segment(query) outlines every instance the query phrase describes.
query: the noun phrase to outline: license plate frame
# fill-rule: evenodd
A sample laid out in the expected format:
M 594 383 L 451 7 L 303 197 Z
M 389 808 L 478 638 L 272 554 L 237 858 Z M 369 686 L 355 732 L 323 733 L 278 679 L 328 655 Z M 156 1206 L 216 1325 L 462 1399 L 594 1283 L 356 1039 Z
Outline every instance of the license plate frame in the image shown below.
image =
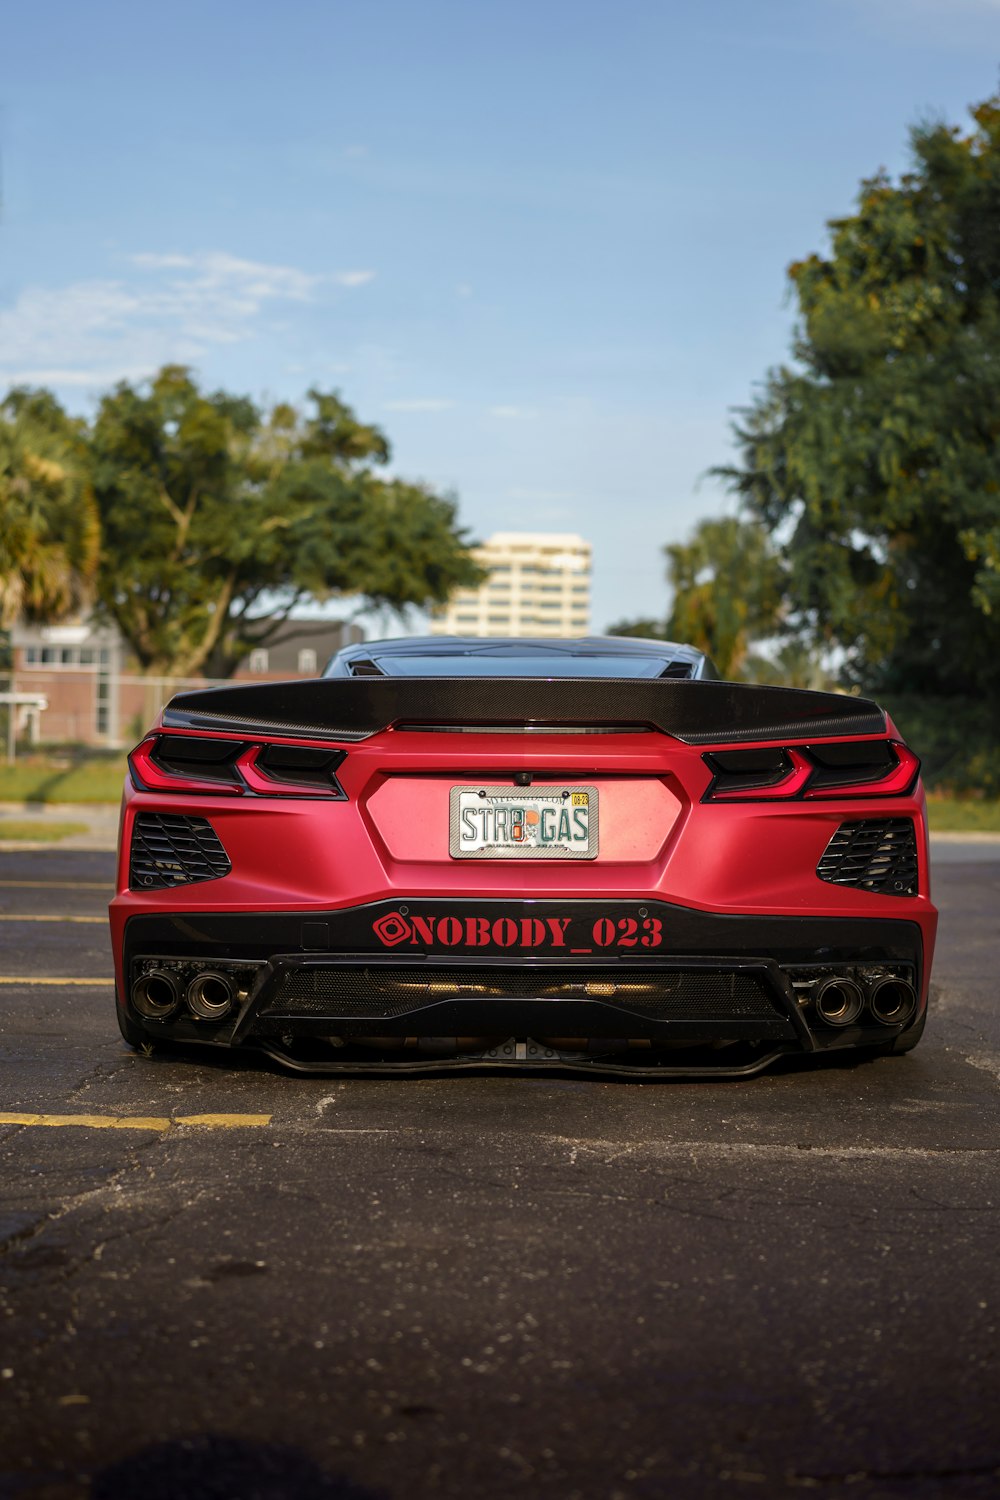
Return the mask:
M 449 802 L 449 851 L 452 858 L 480 860 L 499 859 L 509 860 L 584 861 L 596 859 L 599 852 L 599 791 L 594 785 L 558 783 L 523 787 L 482 783 L 477 785 L 465 784 L 451 787 Z M 470 848 L 468 837 L 468 821 L 463 819 L 463 813 L 482 806 L 485 799 L 491 804 L 523 809 L 523 813 L 536 812 L 536 820 L 529 825 L 523 821 L 521 827 L 530 830 L 524 842 L 511 840 L 503 844 L 487 841 Z M 580 828 L 575 814 L 584 808 L 586 812 L 587 842 L 571 839 L 569 846 L 559 839 L 559 812 L 565 810 L 569 815 L 569 829 Z M 553 823 L 542 818 L 543 806 L 555 812 L 556 839 L 534 842 L 534 831 L 537 825 L 539 838 Z

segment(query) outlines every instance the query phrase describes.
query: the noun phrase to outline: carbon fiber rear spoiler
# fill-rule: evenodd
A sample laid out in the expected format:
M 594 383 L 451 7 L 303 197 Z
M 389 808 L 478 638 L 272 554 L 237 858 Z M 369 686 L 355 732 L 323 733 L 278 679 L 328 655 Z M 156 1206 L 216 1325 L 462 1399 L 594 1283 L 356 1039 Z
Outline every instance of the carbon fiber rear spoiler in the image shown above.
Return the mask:
M 504 678 L 396 678 L 310 679 L 216 688 L 176 695 L 164 708 L 163 727 L 346 740 L 362 740 L 390 726 L 516 728 L 548 726 L 599 731 L 627 727 L 656 730 L 689 744 L 718 744 L 751 740 L 824 739 L 886 733 L 886 714 L 871 700 L 791 688 L 708 681 Z

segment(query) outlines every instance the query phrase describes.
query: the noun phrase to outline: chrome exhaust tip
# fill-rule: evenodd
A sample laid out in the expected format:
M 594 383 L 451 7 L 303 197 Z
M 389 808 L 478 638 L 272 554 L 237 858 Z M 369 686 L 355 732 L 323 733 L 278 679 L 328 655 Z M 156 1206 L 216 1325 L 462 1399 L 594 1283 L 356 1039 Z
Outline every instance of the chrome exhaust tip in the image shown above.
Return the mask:
M 143 974 L 134 982 L 131 992 L 131 1002 L 137 1012 L 145 1018 L 155 1020 L 165 1019 L 175 1012 L 181 1002 L 181 985 L 176 975 L 169 970 L 153 969 Z
M 223 972 L 208 970 L 196 975 L 188 985 L 185 997 L 187 1006 L 194 1016 L 200 1019 L 216 1021 L 224 1018 L 232 1008 L 237 996 L 237 988 L 233 979 Z
M 825 1024 L 837 1027 L 844 1027 L 854 1024 L 860 1016 L 865 1000 L 860 986 L 851 979 L 833 976 L 821 982 L 815 993 L 814 1000 L 817 1014 Z
M 911 1020 L 916 1010 L 917 998 L 913 986 L 905 980 L 889 977 L 874 983 L 869 993 L 869 1006 L 875 1020 L 886 1026 L 905 1025 Z

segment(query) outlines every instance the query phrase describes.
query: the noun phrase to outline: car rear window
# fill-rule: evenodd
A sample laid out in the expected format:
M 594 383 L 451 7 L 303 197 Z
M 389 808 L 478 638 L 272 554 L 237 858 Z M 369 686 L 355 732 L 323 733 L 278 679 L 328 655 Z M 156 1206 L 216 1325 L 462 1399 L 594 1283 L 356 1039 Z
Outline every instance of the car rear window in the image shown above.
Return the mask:
M 387 655 L 381 658 L 374 652 L 371 658 L 387 677 L 426 677 L 587 678 L 658 678 L 670 664 L 667 658 L 620 655 L 572 655 L 568 653 L 545 654 L 534 652 L 511 656 L 478 651 L 470 654 Z

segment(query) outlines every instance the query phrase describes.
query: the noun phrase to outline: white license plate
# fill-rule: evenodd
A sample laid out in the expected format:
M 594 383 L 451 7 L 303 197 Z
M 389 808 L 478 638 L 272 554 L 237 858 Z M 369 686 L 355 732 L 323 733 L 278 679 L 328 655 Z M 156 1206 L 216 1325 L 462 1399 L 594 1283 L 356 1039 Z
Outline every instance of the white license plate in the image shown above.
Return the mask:
M 487 785 L 452 787 L 450 794 L 450 855 L 455 858 L 593 859 L 598 854 L 598 792 L 593 786 L 549 786 L 522 788 L 508 786 Z

